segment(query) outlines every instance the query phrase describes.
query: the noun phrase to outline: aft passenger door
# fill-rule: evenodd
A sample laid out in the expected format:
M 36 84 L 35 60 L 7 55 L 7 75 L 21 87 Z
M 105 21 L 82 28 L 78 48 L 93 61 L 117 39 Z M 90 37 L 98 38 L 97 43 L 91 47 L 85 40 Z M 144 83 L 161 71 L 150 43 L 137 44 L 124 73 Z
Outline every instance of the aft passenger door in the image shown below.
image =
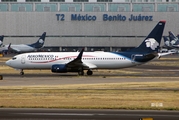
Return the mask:
M 142 54 L 134 54 L 132 55 L 131 56 L 131 61 L 134 65 L 136 63 L 136 59 L 137 59 L 143 56 Z
M 24 64 L 25 64 L 25 60 L 26 56 L 24 55 L 22 55 L 21 59 L 21 63 Z
M 135 54 L 131 55 L 131 61 L 134 65 L 135 63 Z

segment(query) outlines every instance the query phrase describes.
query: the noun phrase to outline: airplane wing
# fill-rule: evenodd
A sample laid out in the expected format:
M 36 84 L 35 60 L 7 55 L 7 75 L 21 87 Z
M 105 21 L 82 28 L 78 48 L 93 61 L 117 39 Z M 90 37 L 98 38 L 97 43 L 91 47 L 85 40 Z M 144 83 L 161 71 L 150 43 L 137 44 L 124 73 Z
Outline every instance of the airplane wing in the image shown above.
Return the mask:
M 85 69 L 96 68 L 97 66 L 93 64 L 89 63 L 83 63 L 82 61 L 82 57 L 84 50 L 83 48 L 79 54 L 76 59 L 73 60 L 66 64 L 67 67 L 72 68 L 81 68 Z
M 84 50 L 83 48 L 79 54 L 76 59 L 73 60 L 66 64 L 68 68 L 69 67 L 82 67 L 83 65 L 82 66 L 83 62 L 81 61 Z
M 12 50 L 18 52 L 22 52 L 20 50 L 16 48 L 8 47 L 8 50 Z

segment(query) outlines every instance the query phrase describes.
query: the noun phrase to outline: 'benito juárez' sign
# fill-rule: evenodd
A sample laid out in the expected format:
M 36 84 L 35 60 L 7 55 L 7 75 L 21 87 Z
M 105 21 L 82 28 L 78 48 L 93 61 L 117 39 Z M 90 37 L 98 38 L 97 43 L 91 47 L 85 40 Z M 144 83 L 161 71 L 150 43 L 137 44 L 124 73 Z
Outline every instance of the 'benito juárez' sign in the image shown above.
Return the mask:
M 102 20 L 105 21 L 153 21 L 153 16 L 150 16 L 138 14 L 139 15 L 130 14 L 129 16 L 121 15 L 122 14 L 113 15 L 103 14 L 102 16 Z M 71 21 L 95 21 L 97 20 L 97 16 L 96 15 L 84 14 L 71 14 Z M 65 14 L 56 14 L 57 21 L 65 21 Z

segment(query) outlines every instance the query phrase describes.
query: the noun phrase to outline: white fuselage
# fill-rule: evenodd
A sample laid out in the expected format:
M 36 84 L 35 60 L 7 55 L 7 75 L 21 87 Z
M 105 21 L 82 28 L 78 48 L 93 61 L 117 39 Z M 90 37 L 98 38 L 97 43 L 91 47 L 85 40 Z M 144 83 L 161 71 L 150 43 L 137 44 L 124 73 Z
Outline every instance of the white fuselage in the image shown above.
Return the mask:
M 24 44 L 20 44 L 18 45 L 11 45 L 10 48 L 18 52 L 30 52 L 35 51 L 35 48 L 32 47 Z
M 14 57 L 6 62 L 7 65 L 17 69 L 51 69 L 52 65 L 57 64 L 64 64 L 68 63 L 73 60 L 78 56 L 79 52 L 36 52 L 34 53 L 26 53 L 14 56 Z M 122 56 L 122 55 L 109 52 L 84 52 L 81 60 L 85 65 L 89 66 L 90 69 L 115 69 L 129 67 L 141 64 L 142 63 L 135 62 L 129 58 Z

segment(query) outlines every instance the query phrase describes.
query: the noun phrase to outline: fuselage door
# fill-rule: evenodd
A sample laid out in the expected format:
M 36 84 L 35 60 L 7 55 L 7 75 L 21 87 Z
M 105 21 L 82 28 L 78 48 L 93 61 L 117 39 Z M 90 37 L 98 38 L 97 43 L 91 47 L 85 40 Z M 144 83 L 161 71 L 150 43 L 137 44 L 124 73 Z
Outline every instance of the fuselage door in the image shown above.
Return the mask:
M 24 64 L 25 64 L 25 60 L 26 56 L 24 55 L 22 55 L 21 59 L 21 63 Z
M 141 54 L 132 54 L 131 57 L 131 61 L 134 65 L 136 62 L 136 60 L 138 60 L 142 57 L 144 56 Z
M 134 65 L 135 63 L 135 54 L 132 54 L 131 57 L 131 61 Z

